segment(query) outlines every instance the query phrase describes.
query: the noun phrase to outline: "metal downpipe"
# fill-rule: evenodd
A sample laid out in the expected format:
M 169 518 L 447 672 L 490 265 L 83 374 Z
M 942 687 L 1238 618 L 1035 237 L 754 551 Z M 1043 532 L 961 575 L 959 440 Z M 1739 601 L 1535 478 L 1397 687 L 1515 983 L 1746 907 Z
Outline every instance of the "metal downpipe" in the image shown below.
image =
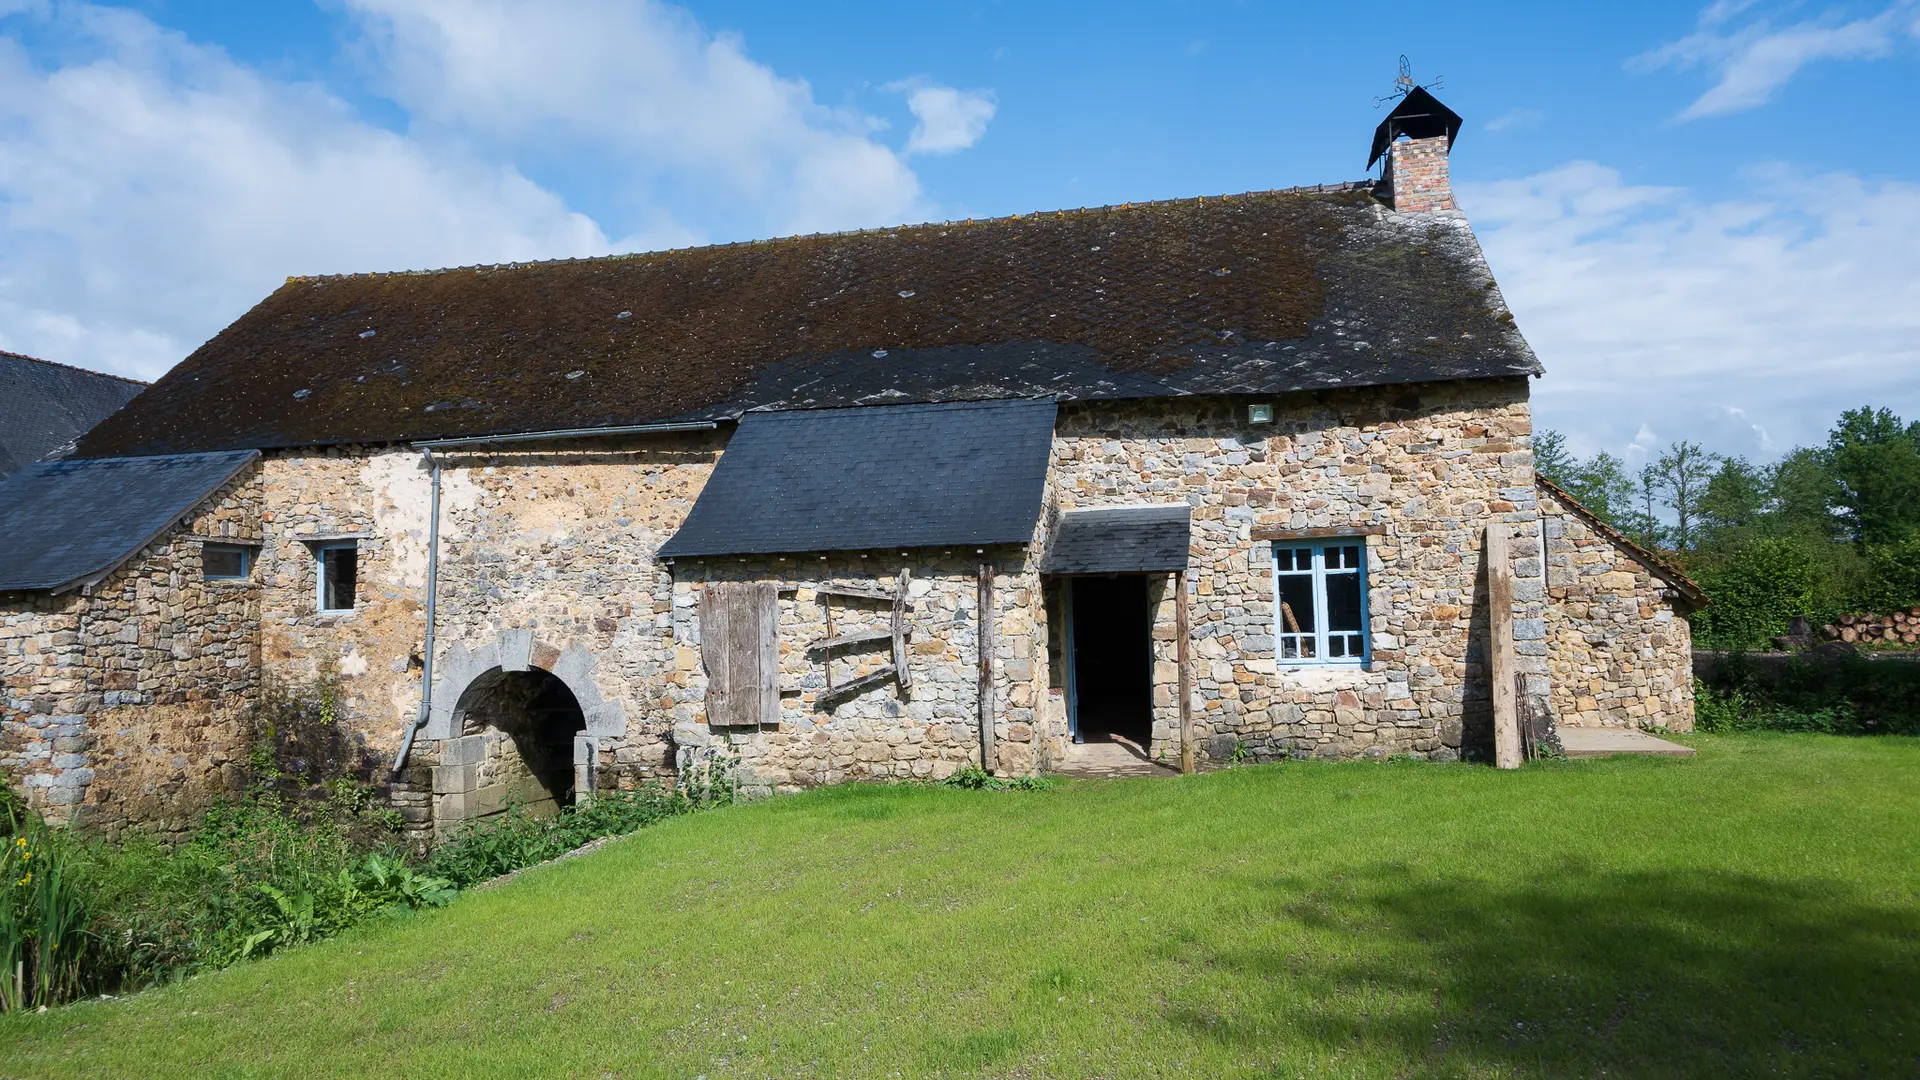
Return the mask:
M 391 772 L 390 781 L 398 779 L 406 764 L 417 734 L 427 723 L 431 715 L 437 602 L 438 531 L 441 496 L 441 461 L 434 456 L 431 447 L 421 451 L 430 468 L 431 480 L 428 565 L 423 656 L 423 684 L 419 711 L 413 722 L 406 727 Z

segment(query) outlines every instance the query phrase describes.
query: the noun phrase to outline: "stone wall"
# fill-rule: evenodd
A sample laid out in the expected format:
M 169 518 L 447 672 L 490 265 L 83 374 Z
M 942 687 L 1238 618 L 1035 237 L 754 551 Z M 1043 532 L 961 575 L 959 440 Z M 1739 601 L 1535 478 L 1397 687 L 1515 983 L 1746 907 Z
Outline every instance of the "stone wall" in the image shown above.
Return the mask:
M 1531 691 L 1544 693 L 1545 647 L 1527 386 L 1517 379 L 1306 394 L 1281 399 L 1226 397 L 1128 403 L 1062 404 L 1049 489 L 1059 509 L 1183 501 L 1191 505 L 1193 537 L 1189 569 L 1195 734 L 1201 757 L 1225 758 L 1239 743 L 1260 758 L 1288 755 L 1454 758 L 1470 735 L 1464 728 L 1490 723 L 1484 657 L 1486 617 L 1481 545 L 1488 520 L 1506 520 L 1513 529 L 1517 652 Z M 1276 661 L 1271 541 L 1255 539 L 1255 531 L 1319 529 L 1366 533 L 1372 661 L 1365 666 L 1290 667 Z M 1165 590 L 1156 594 L 1154 758 L 1178 761 L 1174 604 Z M 1044 734 L 1057 754 L 1065 749 L 1064 713 L 1054 708 Z M 1272 424 L 1249 424 L 1247 406 L 1257 401 L 1274 405 Z
M 853 779 L 942 779 L 967 763 L 980 764 L 978 566 L 983 558 L 992 566 L 992 713 L 996 738 L 989 763 L 998 774 L 1017 775 L 1041 771 L 1046 763 L 1035 740 L 1036 705 L 1049 679 L 1039 636 L 1044 617 L 1029 553 L 1020 547 L 985 550 L 846 553 L 779 558 L 682 560 L 674 567 L 674 677 L 662 700 L 673 710 L 674 738 L 686 766 L 715 755 L 737 757 L 749 789 L 779 792 Z M 779 599 L 781 712 L 778 724 L 759 729 L 708 729 L 704 707 L 706 678 L 700 654 L 699 599 L 702 584 L 716 580 L 770 580 L 796 588 Z M 897 591 L 900 571 L 907 571 L 910 692 L 891 679 L 853 696 L 830 696 L 823 657 L 809 646 L 828 637 L 827 611 L 832 606 L 834 635 L 887 627 L 892 609 L 884 603 L 820 596 L 814 587 L 839 586 Z M 835 650 L 832 677 L 837 688 L 892 663 L 890 644 L 883 642 Z
M 483 669 L 471 664 L 511 632 L 560 655 L 582 656 L 593 698 L 621 715 L 617 731 L 598 738 L 599 783 L 623 787 L 671 775 L 670 722 L 658 700 L 672 672 L 671 579 L 652 554 L 677 529 L 719 455 L 723 435 L 697 433 L 576 442 L 527 450 L 443 455 L 435 701 L 443 718 Z M 376 758 L 389 758 L 418 712 L 421 696 L 431 474 L 420 452 L 405 448 L 346 447 L 270 455 L 263 464 L 272 556 L 263 556 L 263 660 L 268 673 L 297 682 L 327 670 L 339 678 L 343 720 Z M 359 602 L 350 614 L 318 611 L 313 538 L 359 536 Z M 430 820 L 439 739 L 422 738 L 394 792 L 402 813 L 424 836 Z
M 422 842 L 527 780 L 508 759 L 515 726 L 474 703 L 502 672 L 544 670 L 563 682 L 582 712 L 575 788 L 629 787 L 735 757 L 749 791 L 784 791 L 847 779 L 938 778 L 979 757 L 977 563 L 993 565 L 992 768 L 1005 775 L 1044 771 L 1067 753 L 1059 615 L 1043 573 L 1049 521 L 1074 508 L 1177 502 L 1190 507 L 1191 703 L 1201 761 L 1232 755 L 1456 758 L 1488 728 L 1484 526 L 1503 519 L 1514 535 L 1516 653 L 1528 688 L 1570 723 L 1691 724 L 1686 631 L 1651 574 L 1535 489 L 1524 379 L 1267 396 L 1062 403 L 1035 541 L 1023 547 L 656 562 L 654 554 L 682 523 L 724 447 L 724 432 L 648 436 L 443 457 L 439 607 L 432 714 L 391 797 Z M 87 595 L 6 597 L 0 651 L 8 712 L 0 729 L 0 767 L 44 809 L 70 808 L 112 830 L 137 822 L 177 831 L 213 791 L 238 783 L 244 708 L 264 678 L 296 686 L 323 675 L 336 682 L 339 723 L 367 762 L 388 760 L 421 707 L 430 470 L 417 450 L 343 447 L 271 453 L 196 516 Z M 1365 538 L 1371 655 L 1366 665 L 1293 667 L 1275 656 L 1273 538 L 1311 530 Z M 697 596 L 712 580 L 771 580 L 797 587 L 779 599 L 783 693 L 779 722 L 754 731 L 708 729 Z M 841 701 L 824 701 L 826 675 L 808 645 L 828 635 L 818 585 L 888 586 L 909 571 L 912 693 L 885 684 Z M 1174 590 L 1166 574 L 1150 579 L 1154 758 L 1179 760 Z M 358 543 L 358 599 L 352 612 L 318 611 L 314 543 L 333 537 Z M 232 536 L 262 545 L 251 582 L 201 582 L 196 535 Z M 834 662 L 837 685 L 890 660 L 884 648 L 851 648 Z M 858 603 L 836 603 L 836 633 L 885 617 Z M 1543 580 L 1541 508 L 1545 507 L 1554 604 Z M 1272 405 L 1272 422 L 1250 423 L 1248 405 Z
M 1675 609 L 1671 588 L 1634 554 L 1552 493 L 1542 489 L 1541 502 L 1551 598 L 1547 621 L 1551 704 L 1559 723 L 1574 726 L 1658 727 L 1683 732 L 1693 729 L 1692 648 L 1689 622 Z
M 260 543 L 262 483 L 256 466 L 211 495 L 181 527 L 155 541 L 95 586 L 64 594 L 0 593 L 0 778 L 26 791 L 28 802 L 57 823 L 75 823 L 115 835 L 130 825 L 168 834 L 182 833 L 214 795 L 234 792 L 243 781 L 247 713 L 259 684 L 258 623 L 260 588 L 250 581 L 203 580 L 200 555 L 204 539 Z

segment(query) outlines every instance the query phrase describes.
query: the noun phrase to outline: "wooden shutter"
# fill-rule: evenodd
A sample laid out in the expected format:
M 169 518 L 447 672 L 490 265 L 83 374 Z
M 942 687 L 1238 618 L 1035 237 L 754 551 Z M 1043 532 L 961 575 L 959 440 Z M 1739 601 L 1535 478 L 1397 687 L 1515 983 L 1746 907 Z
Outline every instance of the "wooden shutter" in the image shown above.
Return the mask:
M 770 583 L 742 582 L 714 582 L 704 588 L 700 611 L 702 656 L 708 674 L 707 715 L 709 726 L 760 726 L 779 722 L 779 685 L 777 585 Z

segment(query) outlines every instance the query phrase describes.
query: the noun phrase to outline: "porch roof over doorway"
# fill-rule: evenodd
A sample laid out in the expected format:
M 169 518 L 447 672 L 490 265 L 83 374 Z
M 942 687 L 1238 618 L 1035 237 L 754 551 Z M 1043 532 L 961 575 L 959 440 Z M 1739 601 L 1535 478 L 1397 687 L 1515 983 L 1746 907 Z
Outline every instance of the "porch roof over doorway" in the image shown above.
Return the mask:
M 1048 553 L 1046 572 L 1053 574 L 1097 574 L 1183 571 L 1186 567 L 1190 541 L 1190 507 L 1183 503 L 1161 506 L 1140 506 L 1074 510 L 1062 515 L 1054 531 Z

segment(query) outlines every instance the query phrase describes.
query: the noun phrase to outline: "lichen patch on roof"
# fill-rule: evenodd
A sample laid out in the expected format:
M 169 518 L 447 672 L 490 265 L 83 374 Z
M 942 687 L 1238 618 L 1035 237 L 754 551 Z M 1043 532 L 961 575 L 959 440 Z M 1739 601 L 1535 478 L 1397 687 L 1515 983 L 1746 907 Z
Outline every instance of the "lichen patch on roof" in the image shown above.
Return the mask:
M 82 454 L 100 455 L 375 442 L 735 416 L 748 409 L 1045 396 L 1072 398 L 1255 392 L 1533 374 L 1539 367 L 1513 326 L 1464 220 L 1387 213 L 1357 184 L 777 240 L 629 256 L 420 272 L 290 280 L 81 443 Z

